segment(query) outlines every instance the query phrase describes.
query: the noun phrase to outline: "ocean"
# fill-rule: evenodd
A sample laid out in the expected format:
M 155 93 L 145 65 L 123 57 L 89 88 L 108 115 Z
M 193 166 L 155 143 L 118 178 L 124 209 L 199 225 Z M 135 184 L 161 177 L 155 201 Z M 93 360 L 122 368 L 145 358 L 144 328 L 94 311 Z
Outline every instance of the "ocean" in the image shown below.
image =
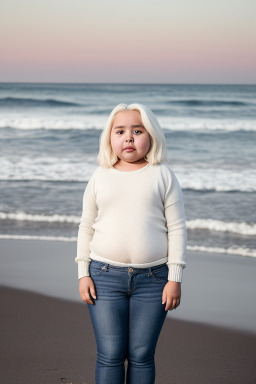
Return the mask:
M 181 185 L 184 197 L 188 232 L 188 250 L 246 257 L 256 257 L 256 216 L 255 212 L 256 190 L 256 96 L 256 85 L 199 85 L 115 84 L 62 84 L 0 83 L 0 239 L 40 239 L 76 241 L 79 222 L 81 217 L 83 192 L 90 177 L 98 165 L 96 160 L 99 146 L 99 138 L 108 116 L 115 105 L 122 103 L 130 104 L 136 102 L 147 105 L 154 112 L 163 128 L 167 144 L 169 163 Z

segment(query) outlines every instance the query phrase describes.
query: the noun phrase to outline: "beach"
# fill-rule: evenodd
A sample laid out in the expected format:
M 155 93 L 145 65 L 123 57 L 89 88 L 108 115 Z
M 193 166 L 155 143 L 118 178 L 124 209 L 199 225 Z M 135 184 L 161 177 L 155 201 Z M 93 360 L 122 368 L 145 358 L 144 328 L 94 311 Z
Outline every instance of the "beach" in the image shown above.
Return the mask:
M 93 384 L 96 358 L 96 346 L 87 308 L 85 304 L 53 298 L 21 290 L 0 287 L 1 303 L 1 314 L 0 318 L 1 326 L 1 382 L 7 384 L 19 383 L 23 384 L 52 384 L 56 383 Z M 213 383 L 254 384 L 256 379 L 255 357 L 256 345 L 256 335 L 248 334 L 180 320 L 167 319 L 162 330 L 157 347 L 155 359 L 156 365 L 156 384 L 176 383 L 183 384 Z
M 74 261 L 75 243 L 46 241 L 0 240 L 1 254 L 0 290 L 1 300 L 1 383 L 49 384 L 55 383 L 90 384 L 94 383 L 94 373 L 96 358 L 96 346 L 92 327 L 89 316 L 87 305 L 80 300 L 78 291 L 77 266 Z M 255 383 L 256 377 L 255 357 L 256 347 L 256 332 L 252 325 L 255 319 L 254 309 L 249 309 L 255 301 L 255 285 L 252 280 L 251 285 L 245 285 L 255 273 L 256 263 L 250 258 L 244 259 L 238 258 L 239 262 L 236 268 L 236 261 L 220 255 L 209 257 L 188 253 L 188 266 L 184 274 L 184 282 L 182 286 L 182 299 L 180 308 L 169 312 L 159 339 L 156 352 L 156 384 L 173 383 Z M 213 316 L 212 324 L 192 321 L 193 312 L 188 304 L 192 296 L 196 303 L 193 307 L 209 314 L 217 312 L 215 318 L 220 318 L 221 298 L 213 305 L 207 301 L 208 292 L 212 292 L 211 300 L 216 300 L 221 290 L 224 300 L 230 300 L 230 304 L 223 316 L 227 324 L 222 326 L 223 320 L 217 322 Z M 237 322 L 232 322 L 232 318 L 236 317 L 235 308 L 230 298 L 234 296 L 235 305 L 243 305 L 238 293 L 242 294 L 254 286 L 254 291 L 250 291 L 251 296 L 246 298 L 247 306 L 243 307 L 243 318 L 249 318 L 238 326 Z M 223 275 L 211 277 L 216 272 L 211 268 L 214 263 L 216 271 L 222 271 Z M 205 290 L 199 293 L 197 299 L 194 295 L 199 289 L 201 281 Z M 235 278 L 239 270 L 240 276 L 235 285 L 229 283 Z M 182 308 L 187 320 L 178 318 Z M 201 270 L 197 269 L 201 259 Z M 228 328 L 228 322 L 233 326 Z
M 158 344 L 156 354 L 156 383 L 238 384 L 256 383 L 255 355 L 256 349 L 256 255 L 255 238 L 256 232 L 255 209 L 256 177 L 255 164 L 256 116 L 255 85 L 195 84 L 116 84 L 0 83 L 0 190 L 0 230 L 1 360 L 0 383 L 52 384 L 56 383 L 93 384 L 96 358 L 96 347 L 87 305 L 81 301 L 78 288 L 77 266 L 75 262 L 77 234 L 82 212 L 83 194 L 89 180 L 98 166 L 99 139 L 112 109 L 119 103 L 142 103 L 154 112 L 163 130 L 166 141 L 167 163 L 177 177 L 183 192 L 188 234 L 187 265 L 183 274 L 181 303 L 177 310 L 169 311 Z
M 176 311 L 168 311 L 168 315 L 175 319 L 194 321 L 217 326 L 256 333 L 256 307 L 255 303 L 256 291 L 256 259 L 247 257 L 242 258 L 234 255 L 224 255 L 204 253 L 187 252 L 187 266 L 184 270 L 183 275 L 181 305 Z M 81 302 L 78 290 L 77 265 L 74 261 L 76 253 L 76 242 L 29 240 L 0 240 L 0 261 L 1 265 L 0 274 L 0 284 L 19 289 L 23 289 L 63 299 Z

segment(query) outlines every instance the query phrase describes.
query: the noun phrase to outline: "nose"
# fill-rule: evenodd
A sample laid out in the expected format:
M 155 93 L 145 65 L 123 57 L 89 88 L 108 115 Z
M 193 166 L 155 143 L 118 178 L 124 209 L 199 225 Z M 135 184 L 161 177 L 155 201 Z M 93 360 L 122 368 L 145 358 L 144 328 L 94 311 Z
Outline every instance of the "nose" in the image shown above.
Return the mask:
M 126 139 L 125 141 L 128 142 L 133 142 L 134 141 L 133 137 L 129 135 Z

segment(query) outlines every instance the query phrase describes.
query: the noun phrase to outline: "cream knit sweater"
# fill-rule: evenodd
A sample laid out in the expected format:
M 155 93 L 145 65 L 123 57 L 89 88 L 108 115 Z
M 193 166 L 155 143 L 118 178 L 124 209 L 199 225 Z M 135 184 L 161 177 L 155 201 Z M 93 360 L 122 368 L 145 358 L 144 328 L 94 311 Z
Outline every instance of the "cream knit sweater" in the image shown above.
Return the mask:
M 89 275 L 89 265 L 91 259 L 109 263 L 116 266 L 146 268 L 166 263 L 169 269 L 168 280 L 181 282 L 183 269 L 186 265 L 186 258 L 185 254 L 187 237 L 182 193 L 178 182 L 173 172 L 166 163 L 154 165 L 148 164 L 142 168 L 134 171 L 121 171 L 114 168 L 106 168 L 98 167 L 94 172 L 88 183 L 84 193 L 82 218 L 79 226 L 77 248 L 77 256 L 75 260 L 78 264 L 78 279 Z

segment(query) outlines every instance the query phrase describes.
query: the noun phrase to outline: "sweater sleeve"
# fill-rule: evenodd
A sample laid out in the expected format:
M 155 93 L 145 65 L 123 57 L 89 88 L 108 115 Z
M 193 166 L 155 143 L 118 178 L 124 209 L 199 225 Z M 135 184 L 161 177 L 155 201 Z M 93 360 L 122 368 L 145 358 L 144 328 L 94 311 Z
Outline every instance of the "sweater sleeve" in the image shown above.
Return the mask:
M 168 280 L 171 281 L 182 282 L 183 270 L 186 266 L 186 250 L 187 236 L 185 214 L 182 192 L 178 181 L 174 173 L 169 168 L 168 177 L 168 184 L 165 196 L 165 214 L 168 233 L 168 259 L 167 264 L 169 269 Z
M 90 179 L 86 187 L 83 197 L 83 206 L 82 215 L 80 223 L 78 232 L 77 247 L 77 255 L 74 262 L 78 263 L 78 280 L 85 276 L 90 276 L 89 269 L 90 262 L 91 260 L 89 256 L 90 254 L 90 243 L 92 239 L 94 234 L 94 230 L 93 225 L 97 216 L 97 209 L 94 188 L 95 172 Z

